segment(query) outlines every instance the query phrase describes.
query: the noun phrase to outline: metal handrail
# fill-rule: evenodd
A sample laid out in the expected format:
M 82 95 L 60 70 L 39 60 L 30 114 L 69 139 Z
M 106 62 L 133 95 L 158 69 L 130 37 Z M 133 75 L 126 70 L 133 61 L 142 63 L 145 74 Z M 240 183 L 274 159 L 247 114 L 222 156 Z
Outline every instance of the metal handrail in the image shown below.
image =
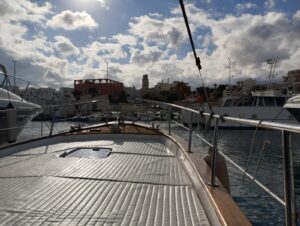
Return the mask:
M 236 122 L 241 124 L 254 126 L 258 128 L 263 128 L 272 130 L 281 131 L 282 135 L 282 150 L 283 156 L 284 190 L 284 202 L 277 196 L 259 182 L 257 184 L 272 196 L 275 200 L 284 205 L 285 209 L 285 217 L 286 225 L 290 226 L 291 225 L 296 226 L 297 223 L 296 218 L 296 213 L 294 180 L 293 163 L 293 158 L 291 146 L 291 133 L 300 134 L 300 126 L 289 124 L 278 123 L 266 121 L 253 120 L 219 115 L 207 113 L 200 111 L 169 103 L 145 99 L 138 98 L 137 101 L 156 104 L 169 107 L 169 134 L 171 134 L 171 112 L 170 108 L 175 108 L 187 111 L 191 113 L 191 120 L 190 125 L 192 124 L 192 118 L 194 114 L 195 114 L 201 117 L 208 117 L 215 120 L 214 131 L 213 143 L 212 144 L 208 141 L 205 143 L 210 144 L 213 150 L 213 157 L 211 166 L 212 174 L 210 184 L 212 186 L 217 186 L 215 182 L 216 180 L 215 170 L 217 162 L 217 155 L 218 151 L 217 144 L 218 132 L 219 124 L 219 120 L 226 121 Z M 191 144 L 193 128 L 190 126 L 189 130 L 190 130 L 188 144 L 188 152 L 191 152 Z M 245 175 L 254 179 L 251 175 L 246 172 Z M 224 156 L 224 152 L 220 154 Z
M 18 80 L 23 82 L 27 84 L 26 85 L 24 92 L 24 96 L 25 95 L 30 84 L 30 82 L 26 80 L 22 79 L 18 77 L 13 76 L 6 73 L 0 71 L 0 74 L 4 76 L 3 82 L 2 80 L 0 87 L 1 85 L 1 88 L 4 88 L 4 84 L 7 78 L 8 80 L 9 76 L 10 78 L 14 78 L 14 80 Z
M 191 112 L 200 116 L 204 116 L 209 117 L 221 119 L 225 121 L 230 121 L 252 126 L 257 127 L 255 126 L 259 125 L 259 128 L 271 129 L 273 130 L 282 131 L 282 130 L 293 133 L 297 133 L 300 134 L 300 126 L 291 124 L 286 124 L 267 121 L 254 120 L 250 119 L 239 118 L 227 116 L 224 115 L 224 116 L 216 114 L 211 115 L 210 113 L 203 112 L 192 109 L 182 106 L 169 103 L 162 102 L 151 100 L 138 98 L 137 100 L 140 101 L 157 104 L 179 109 L 184 110 Z

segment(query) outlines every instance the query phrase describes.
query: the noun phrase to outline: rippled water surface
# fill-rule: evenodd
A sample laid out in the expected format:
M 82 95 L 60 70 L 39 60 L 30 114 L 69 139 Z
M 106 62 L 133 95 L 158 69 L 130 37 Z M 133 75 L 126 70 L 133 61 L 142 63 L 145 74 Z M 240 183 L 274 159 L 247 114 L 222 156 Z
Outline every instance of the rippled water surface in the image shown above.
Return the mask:
M 238 164 L 244 168 L 248 164 L 248 172 L 253 175 L 263 184 L 283 200 L 283 171 L 281 143 L 281 133 L 272 131 L 260 130 L 219 130 L 218 150 L 222 151 Z M 247 178 L 243 178 L 243 174 L 228 162 L 228 167 L 229 171 L 231 188 L 231 195 L 254 225 L 284 225 L 285 219 L 283 206 L 272 198 L 255 184 Z M 23 140 L 41 136 L 41 127 L 43 128 L 43 135 L 49 134 L 50 123 L 43 123 L 42 127 L 40 122 L 30 122 L 19 139 Z M 292 135 L 292 147 L 294 154 L 294 163 L 296 186 L 296 193 L 300 195 L 300 155 L 299 153 L 300 135 Z M 193 135 L 193 150 L 199 152 L 204 156 L 207 154 L 208 148 L 200 139 Z M 57 133 L 61 131 L 68 130 L 73 123 L 69 122 L 61 122 L 55 124 L 53 132 Z M 188 133 L 186 129 L 173 125 L 172 131 L 178 134 L 183 138 L 188 139 Z M 212 131 L 206 132 L 196 130 L 202 135 L 208 139 L 212 140 Z M 160 123 L 162 128 L 167 128 L 167 122 Z M 300 204 L 300 200 L 298 198 L 296 203 Z M 250 149 L 252 150 L 249 158 Z

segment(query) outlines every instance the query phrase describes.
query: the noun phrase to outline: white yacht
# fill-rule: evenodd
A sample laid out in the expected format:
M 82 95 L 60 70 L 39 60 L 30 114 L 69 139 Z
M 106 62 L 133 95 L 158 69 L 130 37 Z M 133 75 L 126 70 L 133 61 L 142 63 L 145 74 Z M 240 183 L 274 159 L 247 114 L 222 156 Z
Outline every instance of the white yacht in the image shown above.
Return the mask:
M 300 122 L 300 95 L 297 95 L 293 97 L 289 99 L 288 100 L 287 102 L 284 106 L 284 108 L 293 115 L 298 122 Z
M 7 142 L 12 142 L 16 141 L 17 137 L 20 133 L 25 125 L 36 115 L 41 112 L 41 106 L 30 102 L 28 102 L 19 96 L 7 90 L 0 88 L 0 144 Z
M 7 84 L 11 88 L 9 80 L 9 76 L 4 65 L 0 64 L 0 74 L 4 76 L 4 77 L 0 85 L 0 144 L 10 142 L 14 142 L 17 140 L 17 136 L 19 135 L 23 128 L 31 119 L 42 111 L 41 106 L 30 102 L 28 102 L 21 97 L 12 92 L 7 89 Z M 27 82 L 27 87 L 30 82 L 24 81 Z
M 272 89 L 268 90 L 260 91 L 252 91 L 251 95 L 245 96 L 240 95 L 238 96 L 230 95 L 223 97 L 219 103 L 212 106 L 213 112 L 216 114 L 223 116 L 228 116 L 240 118 L 267 121 L 271 121 L 283 123 L 287 123 L 294 124 L 298 122 L 296 120 L 283 106 L 286 101 L 287 97 L 280 90 Z M 220 127 L 225 128 L 238 128 L 242 127 L 245 128 L 246 126 L 239 123 L 233 122 L 220 122 Z M 189 112 L 182 111 L 183 121 L 185 124 L 189 124 L 191 121 L 191 116 Z M 193 124 L 200 123 L 204 124 L 209 120 L 206 116 L 205 120 L 196 116 L 192 120 Z M 208 106 L 203 106 L 202 110 L 209 112 Z

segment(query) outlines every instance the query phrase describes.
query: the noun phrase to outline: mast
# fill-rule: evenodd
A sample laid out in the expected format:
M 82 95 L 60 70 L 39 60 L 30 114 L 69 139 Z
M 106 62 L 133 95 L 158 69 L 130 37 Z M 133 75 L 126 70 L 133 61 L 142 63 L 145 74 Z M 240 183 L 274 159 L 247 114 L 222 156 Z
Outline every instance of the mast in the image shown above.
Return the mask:
M 228 70 L 229 76 L 229 87 L 231 84 L 231 60 L 229 56 L 228 59 L 228 68 L 229 72 Z
M 15 94 L 16 90 L 16 60 L 13 60 L 14 70 L 14 86 L 13 91 Z
M 266 62 L 269 66 L 270 65 L 269 81 L 269 88 L 272 88 L 272 80 L 273 80 L 275 76 L 276 68 L 278 65 L 278 61 L 279 61 L 278 57 L 274 57 L 274 58 L 267 59 Z
M 107 79 L 108 79 L 108 61 L 106 59 L 106 66 L 107 66 L 106 70 L 107 68 L 106 73 L 107 71 L 106 75 Z

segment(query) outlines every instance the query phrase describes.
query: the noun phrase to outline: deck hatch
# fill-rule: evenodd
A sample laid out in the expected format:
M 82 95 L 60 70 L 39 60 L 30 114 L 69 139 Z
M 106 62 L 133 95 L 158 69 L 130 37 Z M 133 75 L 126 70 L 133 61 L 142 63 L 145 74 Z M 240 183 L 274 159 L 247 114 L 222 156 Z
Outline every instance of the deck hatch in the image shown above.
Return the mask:
M 70 157 L 87 158 L 104 158 L 108 157 L 111 153 L 112 149 L 111 148 L 95 147 L 80 147 L 82 148 L 77 148 L 67 152 L 62 153 L 60 156 L 61 157 Z

